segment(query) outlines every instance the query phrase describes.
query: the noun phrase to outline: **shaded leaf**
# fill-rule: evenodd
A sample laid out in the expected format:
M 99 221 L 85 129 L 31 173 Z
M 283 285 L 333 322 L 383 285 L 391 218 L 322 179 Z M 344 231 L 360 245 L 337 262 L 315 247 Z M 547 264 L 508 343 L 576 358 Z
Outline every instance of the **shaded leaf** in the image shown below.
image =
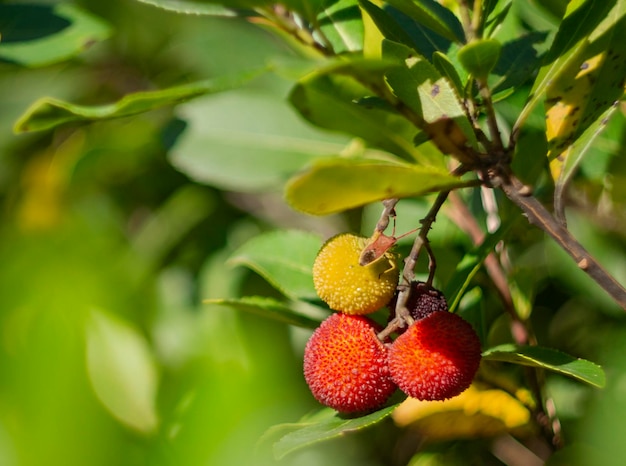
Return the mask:
M 368 95 L 368 90 L 350 78 L 339 76 L 314 76 L 299 83 L 293 90 L 290 96 L 291 103 L 310 121 L 320 127 L 341 131 L 361 138 L 372 146 L 388 151 L 400 157 L 429 165 L 437 162 L 421 155 L 412 142 L 416 129 L 409 121 L 396 113 L 394 109 L 377 107 L 375 102 L 364 97 Z M 443 155 L 438 162 L 443 164 Z
M 462 47 L 458 53 L 458 59 L 466 70 L 475 77 L 479 79 L 485 79 L 493 69 L 499 59 L 502 47 L 499 41 L 492 39 L 484 39 L 480 40 L 476 40 Z
M 349 141 L 347 137 L 318 130 L 301 119 L 287 103 L 271 95 L 245 90 L 239 90 L 204 99 L 178 107 L 177 111 L 184 120 L 188 122 L 188 127 L 178 139 L 169 155 L 171 163 L 196 181 L 236 191 L 276 191 L 295 172 L 317 157 L 341 152 Z
M 323 215 L 338 212 L 388 198 L 417 196 L 431 192 L 467 186 L 468 182 L 449 174 L 446 170 L 430 166 L 413 165 L 387 161 L 358 158 L 336 158 L 319 160 L 308 169 L 290 179 L 286 188 L 286 198 L 294 208 L 315 215 Z
M 462 41 L 464 37 L 463 29 L 457 17 L 449 10 L 433 0 L 420 0 L 418 3 L 410 0 L 387 0 L 387 3 L 391 5 L 421 24 L 432 30 L 442 36 L 451 41 Z
M 596 387 L 602 388 L 606 384 L 604 370 L 598 365 L 590 361 L 574 357 L 554 349 L 535 346 L 524 346 L 509 344 L 505 344 L 486 350 L 483 354 L 483 359 L 490 361 L 494 361 L 507 362 L 545 369 L 562 374 Z
M 158 384 L 157 367 L 147 342 L 137 329 L 110 314 L 93 310 L 87 329 L 87 371 L 96 396 L 113 416 L 128 426 L 145 433 L 150 433 L 156 430 L 159 421 L 155 406 Z
M 359 51 L 363 49 L 363 24 L 361 14 L 357 0 L 339 0 L 326 4 L 317 19 L 319 27 L 326 39 L 330 41 L 334 52 L 338 54 L 344 52 Z
M 257 70 L 234 77 L 225 77 L 212 80 L 201 81 L 160 90 L 138 92 L 126 95 L 115 103 L 101 106 L 87 106 L 74 104 L 50 97 L 41 98 L 31 105 L 21 117 L 15 122 L 14 131 L 18 133 L 33 131 L 48 130 L 63 124 L 108 119 L 129 116 L 153 110 L 164 106 L 178 104 L 202 95 L 219 92 L 238 87 L 253 78 L 265 72 L 267 70 Z
M 455 273 L 447 283 L 445 288 L 444 295 L 448 297 L 449 307 L 450 312 L 455 312 L 459 305 L 460 301 L 475 275 L 481 267 L 487 256 L 493 251 L 495 247 L 502 239 L 517 219 L 515 219 L 503 224 L 493 233 L 487 236 L 480 245 L 467 252 L 462 259 L 457 265 Z
M 433 64 L 440 74 L 448 79 L 448 80 L 454 87 L 459 96 L 464 96 L 464 84 L 456 68 L 450 59 L 444 54 L 440 52 L 435 52 L 433 55 Z
M 268 297 L 254 296 L 245 296 L 240 298 L 226 299 L 209 299 L 202 301 L 206 304 L 213 304 L 232 308 L 290 325 L 306 328 L 313 329 L 317 328 L 320 324 L 321 320 L 314 319 L 304 314 L 298 312 L 289 306 L 277 300 Z
M 181 0 L 136 0 L 165 10 L 185 14 L 200 15 L 224 17 L 229 17 L 236 16 L 238 12 L 224 6 L 213 3 L 201 3 L 193 1 Z
M 65 3 L 50 6 L 42 5 L 20 5 L 16 4 L 0 5 L 0 30 L 2 34 L 2 39 L 0 43 L 0 59 L 30 67 L 36 67 L 48 65 L 68 59 L 79 54 L 92 45 L 109 37 L 111 31 L 109 26 L 102 20 L 86 12 L 74 5 Z
M 314 288 L 312 276 L 312 267 L 322 243 L 321 237 L 307 232 L 291 230 L 272 231 L 258 236 L 250 240 L 233 253 L 229 260 L 230 264 L 243 265 L 258 273 L 283 294 L 294 299 L 317 299 L 317 294 Z
M 398 405 L 393 405 L 367 415 L 356 418 L 347 418 L 328 408 L 324 409 L 312 416 L 305 417 L 300 422 L 274 426 L 264 434 L 264 441 L 281 436 L 274 444 L 273 450 L 277 459 L 282 459 L 287 455 L 301 449 L 330 439 L 337 438 L 352 432 L 356 432 L 370 427 L 386 419 Z

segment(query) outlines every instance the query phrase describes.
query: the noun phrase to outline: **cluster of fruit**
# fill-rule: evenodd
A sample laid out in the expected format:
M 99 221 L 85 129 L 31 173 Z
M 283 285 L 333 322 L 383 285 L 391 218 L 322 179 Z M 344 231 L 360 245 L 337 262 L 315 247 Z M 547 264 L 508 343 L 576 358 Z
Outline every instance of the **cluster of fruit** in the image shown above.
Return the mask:
M 359 264 L 359 259 L 369 240 L 350 234 L 340 234 L 327 241 L 318 254 L 313 269 L 314 282 L 317 293 L 336 312 L 327 318 L 313 334 L 306 345 L 304 357 L 304 375 L 314 397 L 324 405 L 345 413 L 365 412 L 381 407 L 398 388 L 410 396 L 422 400 L 442 400 L 456 396 L 469 387 L 479 366 L 481 355 L 480 340 L 470 324 L 457 315 L 449 313 L 445 298 L 441 292 L 421 282 L 413 282 L 406 307 L 415 323 L 396 332 L 400 334 L 393 340 L 389 337 L 379 338 L 382 327 L 365 315 L 387 306 L 393 310 L 399 277 L 396 254 L 386 250 L 374 261 L 364 266 Z

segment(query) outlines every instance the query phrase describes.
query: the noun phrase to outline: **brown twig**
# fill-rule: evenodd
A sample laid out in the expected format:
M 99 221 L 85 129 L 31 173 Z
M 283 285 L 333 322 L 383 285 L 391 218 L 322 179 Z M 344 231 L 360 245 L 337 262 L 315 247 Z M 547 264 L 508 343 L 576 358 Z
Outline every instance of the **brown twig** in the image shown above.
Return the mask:
M 528 187 L 509 172 L 506 176 L 496 177 L 495 181 L 511 201 L 517 205 L 526 215 L 530 223 L 539 227 L 551 237 L 564 250 L 572 257 L 580 269 L 596 281 L 612 298 L 619 305 L 626 311 L 626 289 L 598 263 L 596 259 L 575 239 L 568 229 L 555 219 L 548 211 L 531 193 Z

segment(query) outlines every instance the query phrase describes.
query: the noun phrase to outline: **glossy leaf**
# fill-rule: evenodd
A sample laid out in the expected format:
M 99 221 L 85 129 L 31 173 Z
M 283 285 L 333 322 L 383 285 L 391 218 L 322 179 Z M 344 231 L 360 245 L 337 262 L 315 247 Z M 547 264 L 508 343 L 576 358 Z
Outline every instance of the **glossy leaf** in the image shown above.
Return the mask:
M 479 79 L 486 79 L 496 64 L 500 56 L 502 45 L 496 39 L 483 39 L 481 40 L 476 40 L 462 47 L 458 53 L 458 59 L 466 70 L 475 77 Z
M 202 301 L 206 304 L 218 305 L 232 308 L 243 312 L 250 313 L 286 324 L 304 328 L 315 329 L 320 325 L 321 320 L 314 319 L 293 309 L 293 308 L 281 302 L 271 298 L 258 296 L 245 296 L 240 298 L 226 299 L 209 299 Z
M 424 58 L 411 49 L 401 44 L 385 41 L 383 45 L 383 56 L 390 59 L 394 58 L 405 66 L 392 69 L 387 73 L 387 80 L 394 93 L 408 106 L 424 119 L 426 124 L 435 124 L 452 119 L 455 125 L 472 145 L 476 144 L 475 134 L 462 106 L 458 96 L 449 81 L 440 74 L 435 67 Z M 449 134 L 439 134 L 440 138 L 444 141 L 449 138 Z
M 66 3 L 60 3 L 52 6 L 42 5 L 14 4 L 0 5 L 0 30 L 2 35 L 0 45 L 0 59 L 30 67 L 38 67 L 48 65 L 68 59 L 79 54 L 92 45 L 109 37 L 111 31 L 108 25 L 102 20 L 86 12 L 74 5 Z
M 549 147 L 550 170 L 557 185 L 567 181 L 580 160 L 580 152 L 572 161 L 568 162 L 573 144 L 591 125 L 603 116 L 624 94 L 626 70 L 626 51 L 623 46 L 626 41 L 626 0 L 619 0 L 607 17 L 589 37 L 587 44 L 550 83 L 546 91 L 546 131 Z M 567 164 L 569 173 L 562 175 L 563 165 Z
M 178 104 L 199 96 L 219 92 L 238 87 L 266 70 L 258 70 L 235 77 L 227 77 L 181 85 L 161 90 L 137 92 L 125 96 L 115 103 L 101 106 L 87 106 L 74 104 L 50 97 L 44 97 L 33 103 L 15 123 L 14 131 L 18 133 L 34 131 L 48 130 L 64 124 L 108 119 L 129 116 L 157 109 L 165 106 Z
M 548 34 L 541 32 L 534 32 L 504 43 L 502 47 L 499 59 L 492 71 L 493 76 L 489 83 L 493 93 L 496 94 L 511 88 L 516 88 L 524 84 L 533 76 L 540 62 L 540 58 L 538 53 L 534 46 L 545 41 Z
M 521 346 L 510 344 L 505 344 L 486 350 L 483 354 L 483 360 L 505 362 L 544 369 L 568 376 L 580 381 L 596 387 L 603 388 L 606 382 L 604 372 L 600 366 L 587 360 L 574 357 L 554 349 L 535 346 Z
M 451 41 L 462 41 L 464 37 L 462 26 L 454 14 L 449 10 L 433 0 L 420 0 L 418 3 L 411 0 L 387 0 L 388 3 L 413 19 L 418 23 L 423 25 Z
M 621 11 L 624 11 L 623 0 L 614 1 L 598 0 L 576 0 L 569 3 L 566 13 L 560 25 L 556 36 L 549 51 L 544 58 L 544 65 L 540 70 L 533 86 L 529 100 L 517 119 L 516 126 L 522 126 L 536 105 L 540 104 L 544 100 L 547 89 L 568 66 L 584 51 L 588 44 L 586 38 L 604 21 L 611 21 L 615 19 L 607 15 L 613 5 L 618 12 L 621 4 Z
M 460 97 L 464 95 L 464 84 L 456 68 L 450 59 L 444 54 L 440 52 L 434 52 L 432 61 L 435 67 L 441 75 L 447 78 Z
M 316 215 L 323 215 L 339 212 L 388 198 L 417 196 L 432 192 L 465 186 L 469 183 L 451 175 L 444 169 L 429 166 L 413 165 L 396 162 L 359 158 L 336 158 L 318 160 L 308 169 L 290 179 L 286 188 L 286 196 L 289 203 L 295 208 L 304 212 Z
M 361 14 L 357 0 L 339 0 L 325 5 L 317 20 L 319 27 L 325 38 L 329 40 L 334 52 L 338 54 L 345 52 L 355 52 L 363 49 L 363 24 Z
M 341 152 L 349 141 L 347 137 L 318 130 L 305 122 L 284 102 L 274 96 L 257 92 L 241 90 L 227 93 L 200 100 L 178 107 L 178 113 L 189 125 L 176 142 L 170 154 L 170 160 L 175 167 L 197 181 L 235 191 L 277 191 L 292 174 L 317 157 Z
M 455 273 L 447 283 L 445 288 L 444 293 L 448 298 L 450 312 L 456 311 L 463 296 L 470 284 L 473 278 L 480 269 L 486 258 L 494 249 L 496 245 L 500 242 L 513 224 L 514 220 L 500 226 L 495 232 L 487 236 L 480 245 L 469 251 L 465 255 L 457 265 Z
M 398 405 L 393 405 L 364 416 L 355 418 L 344 417 L 331 409 L 326 408 L 312 416 L 305 417 L 297 423 L 283 424 L 272 427 L 264 436 L 264 440 L 280 437 L 274 444 L 273 450 L 276 458 L 280 460 L 287 455 L 303 448 L 311 446 L 321 442 L 340 437 L 351 432 L 356 432 L 371 427 L 387 418 Z
M 313 234 L 300 231 L 290 230 L 288 231 L 274 231 L 260 235 L 252 239 L 235 251 L 229 260 L 230 264 L 246 266 L 259 274 L 283 294 L 294 299 L 318 299 L 313 284 L 312 269 L 315 258 L 322 244 L 321 238 Z
M 436 162 L 424 156 L 415 147 L 412 142 L 416 129 L 411 123 L 395 112 L 393 108 L 377 107 L 375 102 L 370 105 L 371 100 L 364 99 L 368 94 L 367 89 L 350 78 L 339 76 L 319 76 L 304 80 L 295 87 L 290 96 L 291 102 L 305 118 L 320 127 L 335 130 L 359 137 L 372 146 L 392 153 L 402 158 L 429 165 Z
M 195 1 L 179 0 L 135 0 L 169 11 L 185 14 L 200 15 L 224 17 L 231 17 L 237 15 L 236 11 L 221 5 L 214 3 L 204 3 Z
M 156 363 L 147 342 L 137 329 L 107 313 L 94 311 L 91 316 L 87 330 L 87 369 L 90 381 L 97 397 L 112 415 L 127 426 L 145 433 L 154 432 L 159 422 L 156 410 L 156 400 L 158 381 Z

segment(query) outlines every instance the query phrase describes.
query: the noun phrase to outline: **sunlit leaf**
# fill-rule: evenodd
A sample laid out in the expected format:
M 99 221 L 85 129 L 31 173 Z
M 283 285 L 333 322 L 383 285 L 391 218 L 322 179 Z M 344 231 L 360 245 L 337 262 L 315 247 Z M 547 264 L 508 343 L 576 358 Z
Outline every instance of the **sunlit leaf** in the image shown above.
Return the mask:
M 69 3 L 59 3 L 53 6 L 41 5 L 15 4 L 6 4 L 0 5 L 0 30 L 2 37 L 0 44 L 0 60 L 8 61 L 30 67 L 36 67 L 48 65 L 68 59 L 79 54 L 92 45 L 109 37 L 111 31 L 109 26 L 102 20 Z
M 475 77 L 479 79 L 485 79 L 489 74 L 496 64 L 500 56 L 502 46 L 496 39 L 483 39 L 481 40 L 476 40 L 467 44 L 460 49 L 458 53 L 458 59 L 466 70 Z
M 155 406 L 158 383 L 157 367 L 147 342 L 137 329 L 110 314 L 99 311 L 93 311 L 87 329 L 87 368 L 90 381 L 97 397 L 112 415 L 126 425 L 144 433 L 154 433 L 159 421 Z
M 418 115 L 423 119 L 432 137 L 439 147 L 446 147 L 455 136 L 453 129 L 472 144 L 476 144 L 475 134 L 457 94 L 455 90 L 447 79 L 442 76 L 433 65 L 413 50 L 401 44 L 385 41 L 383 45 L 383 56 L 390 59 L 395 58 L 404 66 L 391 69 L 386 76 L 388 82 L 394 93 L 398 97 Z M 452 128 L 440 123 L 451 122 Z
M 349 141 L 348 137 L 319 130 L 303 121 L 288 104 L 272 95 L 257 92 L 240 90 L 200 100 L 178 107 L 178 114 L 189 124 L 176 142 L 169 156 L 171 162 L 175 167 L 195 180 L 222 188 L 237 191 L 277 191 L 292 174 L 317 157 L 341 152 Z
M 231 264 L 243 265 L 258 273 L 282 293 L 294 299 L 316 299 L 317 295 L 313 286 L 312 269 L 315 258 L 322 244 L 322 239 L 318 236 L 307 232 L 291 230 L 278 230 L 266 233 L 251 239 L 233 253 L 229 260 Z
M 479 384 L 475 383 L 458 396 L 442 401 L 422 401 L 412 398 L 408 398 L 396 408 L 392 415 L 394 422 L 401 427 L 409 427 L 414 431 L 422 433 L 434 441 L 444 441 L 465 438 L 489 437 L 506 433 L 523 434 L 533 432 L 531 412 L 518 400 L 503 390 L 484 387 Z
M 306 119 L 321 127 L 339 131 L 359 137 L 372 146 L 388 151 L 400 157 L 429 165 L 434 164 L 433 160 L 423 156 L 415 147 L 412 142 L 416 129 L 413 125 L 391 108 L 379 108 L 363 97 L 368 95 L 367 89 L 350 78 L 339 76 L 320 76 L 307 78 L 294 87 L 290 96 L 290 101 Z M 438 158 L 443 164 L 443 155 Z
M 138 92 L 126 95 L 118 101 L 112 104 L 97 106 L 87 106 L 74 104 L 50 97 L 44 97 L 33 103 L 15 123 L 14 131 L 18 133 L 51 129 L 64 124 L 107 119 L 129 116 L 149 111 L 165 106 L 178 104 L 199 96 L 223 91 L 238 87 L 267 70 L 257 70 L 234 77 L 225 77 L 191 83 L 160 90 Z
M 315 215 L 323 215 L 338 212 L 388 198 L 417 196 L 436 191 L 456 188 L 468 185 L 468 182 L 453 176 L 443 169 L 430 166 L 413 165 L 387 161 L 358 158 L 337 158 L 319 160 L 308 169 L 290 179 L 286 188 L 286 198 L 294 208 Z
M 224 306 L 239 310 L 290 325 L 306 328 L 313 329 L 317 328 L 320 324 L 321 320 L 314 319 L 295 310 L 291 307 L 283 303 L 272 298 L 256 296 L 245 296 L 245 297 L 229 299 L 206 299 L 203 303 Z
M 277 459 L 281 459 L 289 454 L 306 447 L 370 427 L 382 421 L 391 414 L 397 405 L 393 405 L 370 414 L 355 418 L 344 417 L 331 409 L 326 408 L 312 416 L 308 416 L 302 419 L 297 423 L 283 424 L 272 427 L 264 436 L 264 440 L 280 437 L 274 444 L 274 453 Z
M 516 126 L 522 126 L 536 105 L 544 101 L 546 91 L 558 77 L 562 73 L 570 66 L 577 61 L 580 54 L 584 52 L 588 45 L 587 37 L 591 35 L 595 29 L 599 32 L 607 27 L 599 28 L 601 22 L 614 21 L 608 13 L 613 5 L 616 11 L 624 11 L 623 0 L 617 2 L 602 0 L 576 0 L 569 3 L 565 15 L 550 49 L 544 57 L 544 65 L 540 70 L 533 86 L 529 100 L 517 119 Z M 581 60 L 578 65 L 582 64 Z
M 602 388 L 605 384 L 605 375 L 603 370 L 599 365 L 587 360 L 574 357 L 554 349 L 535 346 L 524 346 L 509 344 L 505 344 L 486 350 L 483 354 L 483 360 L 505 362 L 540 368 L 562 374 L 596 387 Z

